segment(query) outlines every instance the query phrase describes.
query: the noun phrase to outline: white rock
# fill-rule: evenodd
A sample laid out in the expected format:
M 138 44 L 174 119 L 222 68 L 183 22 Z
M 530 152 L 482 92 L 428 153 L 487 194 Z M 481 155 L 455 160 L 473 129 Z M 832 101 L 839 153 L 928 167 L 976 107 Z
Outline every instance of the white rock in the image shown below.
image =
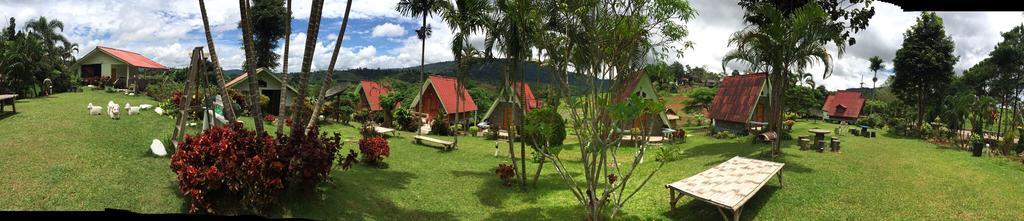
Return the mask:
M 167 155 L 166 149 L 160 140 L 156 139 L 154 139 L 150 147 L 153 154 L 157 155 L 162 157 Z
M 154 110 L 154 112 L 158 114 L 159 115 L 163 115 L 164 113 L 164 109 L 163 109 L 160 107 L 156 107 Z
M 147 104 L 140 104 L 139 107 L 143 110 L 147 110 L 153 107 L 153 105 Z
M 134 107 L 132 107 L 128 108 L 128 115 L 136 115 L 140 113 L 140 107 L 136 106 Z

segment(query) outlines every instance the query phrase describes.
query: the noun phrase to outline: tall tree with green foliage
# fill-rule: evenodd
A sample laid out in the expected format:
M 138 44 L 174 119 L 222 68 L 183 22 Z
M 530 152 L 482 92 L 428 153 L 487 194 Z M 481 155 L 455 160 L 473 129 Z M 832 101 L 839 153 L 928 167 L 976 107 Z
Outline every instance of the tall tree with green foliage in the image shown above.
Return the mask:
M 893 85 L 893 90 L 903 101 L 917 105 L 917 111 L 916 120 L 918 129 L 926 119 L 926 109 L 941 103 L 946 93 L 946 89 L 954 73 L 952 68 L 958 59 L 954 54 L 954 44 L 950 37 L 945 33 L 942 19 L 933 12 L 923 12 L 915 24 L 904 35 L 904 40 L 901 48 L 897 50 L 894 61 L 895 79 Z
M 780 11 L 784 17 L 790 17 L 796 14 L 798 9 L 810 3 L 815 3 L 820 6 L 832 22 L 821 30 L 841 31 L 841 38 L 834 43 L 852 45 L 856 44 L 856 40 L 852 35 L 867 28 L 870 19 L 876 13 L 872 4 L 875 0 L 740 0 L 738 4 L 747 10 L 744 16 L 746 22 L 754 25 L 761 26 L 771 22 L 771 16 L 766 15 L 753 10 L 757 5 L 762 3 L 771 5 Z M 819 39 L 824 42 L 833 41 L 832 39 Z
M 717 88 L 711 88 L 700 86 L 692 89 L 686 94 L 687 99 L 683 102 L 685 106 L 684 111 L 691 113 L 697 113 L 702 114 L 706 112 L 710 111 L 710 107 L 717 93 Z
M 287 35 L 286 30 L 290 22 L 290 16 L 283 0 L 252 0 L 251 13 L 251 24 L 253 29 L 255 58 L 256 60 L 255 64 L 257 68 L 263 68 L 274 69 L 279 65 L 278 60 L 281 56 L 272 51 L 278 47 L 278 41 Z M 239 22 L 238 27 L 243 28 L 242 22 Z
M 252 9 L 248 0 L 239 0 L 240 11 L 243 46 L 246 59 L 244 65 L 245 72 L 249 74 L 249 86 L 248 101 L 250 108 L 250 115 L 252 116 L 256 133 L 261 136 L 265 134 L 263 123 L 263 116 L 261 110 L 261 105 L 259 105 L 260 89 L 258 85 L 258 76 L 255 61 L 256 52 L 253 43 Z
M 461 113 L 455 116 L 461 116 L 462 101 L 467 98 L 463 97 L 466 87 L 464 82 L 468 81 L 469 66 L 483 58 L 483 53 L 472 46 L 469 41 L 470 35 L 476 33 L 484 31 L 489 23 L 489 14 L 493 7 L 485 0 L 455 0 L 453 4 L 446 2 L 440 5 L 442 18 L 452 29 L 454 35 L 451 45 L 451 49 L 457 64 L 456 75 L 457 79 L 456 92 L 457 97 L 456 102 L 455 112 Z M 454 145 L 458 146 L 458 136 L 455 136 Z M 460 124 L 463 119 L 457 119 Z
M 434 14 L 439 13 L 442 8 L 442 5 L 446 3 L 444 0 L 399 0 L 395 9 L 404 16 L 415 17 L 421 17 L 422 19 L 421 27 L 416 31 L 417 35 L 417 38 L 421 40 L 421 62 L 420 73 L 418 82 L 422 84 L 424 82 L 425 70 L 425 41 L 432 33 L 431 28 L 427 23 L 427 18 Z M 418 112 L 422 112 L 422 110 L 418 110 Z M 420 122 L 418 119 L 416 122 Z
M 877 74 L 878 70 L 884 69 L 884 65 L 882 64 L 883 60 L 879 57 L 878 56 L 874 56 L 868 59 L 870 63 L 869 69 L 873 72 L 872 84 L 872 88 L 875 88 L 878 79 Z
M 1009 31 L 1002 33 L 1003 41 L 999 42 L 990 54 L 991 61 L 993 65 L 996 77 L 990 86 L 997 96 L 1000 103 L 999 116 L 1017 116 L 1021 105 L 1020 99 L 1022 91 L 1024 93 L 1024 25 L 1013 28 Z M 1019 124 L 1021 119 L 1017 117 L 999 117 L 997 124 L 997 135 L 1002 136 L 1008 131 L 1012 130 Z
M 819 62 L 825 66 L 823 78 L 827 78 L 832 73 L 832 53 L 826 49 L 827 42 L 837 42 L 836 47 L 839 55 L 843 54 L 845 46 L 841 30 L 832 29 L 834 22 L 822 8 L 817 3 L 809 3 L 795 10 L 792 15 L 788 16 L 771 4 L 759 4 L 751 8 L 755 12 L 750 12 L 764 17 L 767 21 L 759 25 L 755 23 L 748 25 L 745 29 L 734 34 L 729 41 L 731 46 L 735 44 L 737 48 L 727 53 L 723 60 L 723 69 L 729 61 L 744 61 L 751 65 L 752 69 L 767 70 L 770 91 L 768 119 L 770 131 L 782 133 L 782 114 L 785 101 L 783 95 L 790 83 L 791 75 L 802 72 L 810 66 Z M 771 152 L 773 156 L 779 156 L 781 143 L 776 139 L 772 145 Z
M 284 128 L 286 125 L 287 118 L 286 111 L 287 111 L 285 103 L 289 99 L 287 91 L 289 90 L 289 80 L 290 76 L 289 69 L 290 40 L 292 15 L 292 0 L 287 0 L 286 11 L 287 9 L 287 20 L 285 23 L 285 39 L 282 65 L 281 82 L 279 101 L 280 101 L 278 113 L 279 116 L 276 123 L 276 134 L 279 138 L 284 135 Z M 344 119 L 345 124 L 348 124 L 347 114 Z M 348 110 L 347 108 L 342 110 Z

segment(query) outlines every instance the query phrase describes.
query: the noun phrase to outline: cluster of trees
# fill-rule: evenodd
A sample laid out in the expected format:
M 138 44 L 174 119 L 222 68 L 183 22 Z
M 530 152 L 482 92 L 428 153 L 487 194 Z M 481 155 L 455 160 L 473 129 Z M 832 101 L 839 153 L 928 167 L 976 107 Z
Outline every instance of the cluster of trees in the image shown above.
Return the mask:
M 0 93 L 15 93 L 23 97 L 32 97 L 41 95 L 45 79 L 51 79 L 54 92 L 65 91 L 78 79 L 78 75 L 74 74 L 72 67 L 76 60 L 73 54 L 78 52 L 78 44 L 72 42 L 63 35 L 64 24 L 57 20 L 50 20 L 45 17 L 39 17 L 25 23 L 23 29 L 17 30 L 15 18 L 10 18 L 8 24 L 0 33 Z
M 645 72 L 650 78 L 655 87 L 660 91 L 664 91 L 675 92 L 678 85 L 686 85 L 690 86 L 699 85 L 703 85 L 707 81 L 719 81 L 725 74 L 719 73 L 709 71 L 703 67 L 692 67 L 689 65 L 683 65 L 677 61 L 671 64 L 667 64 L 663 62 L 659 62 L 647 65 Z

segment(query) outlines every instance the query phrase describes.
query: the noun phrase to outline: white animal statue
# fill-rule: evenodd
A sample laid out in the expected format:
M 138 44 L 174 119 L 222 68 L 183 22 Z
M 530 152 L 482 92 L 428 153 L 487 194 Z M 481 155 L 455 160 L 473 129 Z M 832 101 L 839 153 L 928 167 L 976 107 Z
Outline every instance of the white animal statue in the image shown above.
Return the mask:
M 142 109 L 138 106 L 133 106 L 135 107 L 131 107 L 127 108 L 128 112 L 128 115 L 136 115 L 140 113 L 140 109 Z
M 166 149 L 160 140 L 156 139 L 154 139 L 150 146 L 152 153 L 158 156 L 166 156 L 167 154 Z
M 142 104 L 138 106 L 143 110 L 147 110 L 153 107 L 153 105 L 147 104 Z
M 91 106 L 89 111 L 90 115 L 100 115 L 102 112 L 102 108 L 98 106 Z
M 129 109 L 131 107 L 130 103 L 126 102 L 124 106 L 125 109 Z
M 92 103 L 88 103 L 87 108 L 87 110 L 91 110 L 94 105 Z
M 160 107 L 156 107 L 153 111 L 159 115 L 164 115 L 165 111 Z
M 112 102 L 111 101 L 108 105 L 108 107 L 107 112 L 111 119 L 119 119 L 119 109 L 120 109 L 119 105 Z

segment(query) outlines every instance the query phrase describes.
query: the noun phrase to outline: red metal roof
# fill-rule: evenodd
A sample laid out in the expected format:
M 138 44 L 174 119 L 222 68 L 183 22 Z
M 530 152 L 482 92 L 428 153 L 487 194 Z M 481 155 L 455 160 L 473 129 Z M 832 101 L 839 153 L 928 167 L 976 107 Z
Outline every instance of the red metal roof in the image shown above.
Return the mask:
M 476 111 L 478 108 L 467 90 L 463 90 L 462 100 L 459 103 L 462 107 L 456 108 L 456 99 L 458 99 L 456 87 L 457 80 L 456 78 L 434 75 L 430 75 L 428 80 L 431 82 L 430 84 L 435 90 L 440 98 L 447 113 L 451 114 L 472 111 Z
M 525 103 L 527 106 L 527 112 L 528 110 L 537 108 L 541 106 L 540 103 L 535 97 L 529 84 L 516 83 L 514 87 L 516 91 L 525 91 L 525 95 L 524 93 L 520 93 L 517 95 L 521 95 L 525 101 Z M 520 88 L 522 86 L 523 90 L 519 90 Z
M 133 66 L 142 68 L 159 69 L 169 69 L 163 65 L 149 59 L 137 53 L 118 49 L 101 46 L 97 46 L 97 48 Z
M 613 98 L 612 103 L 618 103 L 627 100 L 633 93 L 641 80 L 644 73 L 642 69 L 636 73 L 626 76 L 626 81 L 622 84 L 621 84 L 619 88 L 613 88 L 613 91 L 619 92 Z
M 711 106 L 710 113 L 712 119 L 719 120 L 743 123 L 747 123 L 753 111 L 765 81 L 767 74 L 763 73 L 754 73 L 744 75 L 724 77 Z
M 384 110 L 380 104 L 380 96 L 390 93 L 387 88 L 375 82 L 367 80 L 361 80 L 360 83 L 363 93 L 368 102 L 371 111 L 377 111 Z
M 865 99 L 861 93 L 854 91 L 838 91 L 833 95 L 828 96 L 822 109 L 828 112 L 829 116 L 833 117 L 858 118 L 864 103 Z M 837 111 L 837 106 L 842 106 L 847 109 L 841 113 Z

